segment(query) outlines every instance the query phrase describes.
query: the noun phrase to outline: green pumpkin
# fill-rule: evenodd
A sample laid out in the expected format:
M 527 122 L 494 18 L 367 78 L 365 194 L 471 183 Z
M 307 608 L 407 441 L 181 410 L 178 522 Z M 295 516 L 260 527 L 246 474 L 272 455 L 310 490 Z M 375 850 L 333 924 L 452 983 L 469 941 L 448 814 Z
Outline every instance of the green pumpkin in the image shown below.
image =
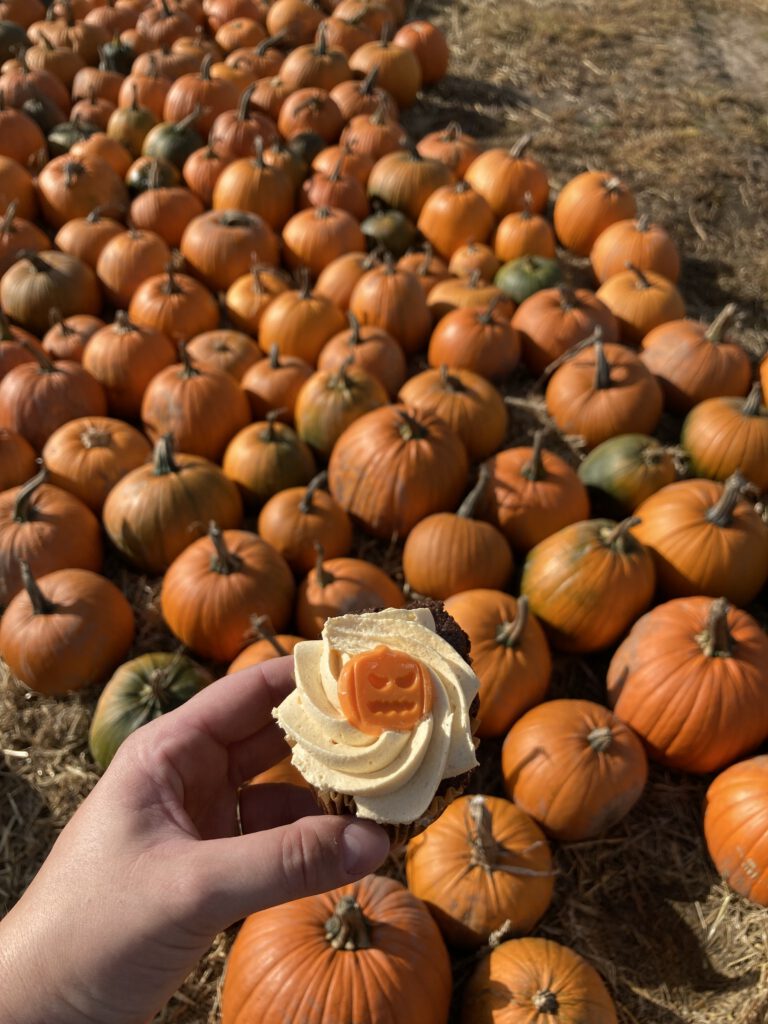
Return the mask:
M 375 213 L 366 218 L 361 225 L 361 229 L 371 248 L 382 247 L 390 252 L 396 258 L 400 258 L 414 243 L 417 232 L 415 224 L 403 212 L 396 210 L 384 210 Z
M 208 671 L 186 656 L 176 653 L 158 652 L 145 654 L 121 665 L 115 672 L 100 695 L 91 723 L 89 734 L 89 747 L 94 760 L 102 769 L 108 766 L 121 743 L 132 733 L 147 723 L 180 706 L 211 682 L 213 678 Z
M 593 509 L 603 513 L 630 515 L 647 497 L 678 478 L 673 457 L 654 437 L 642 434 L 626 434 L 613 437 L 599 445 L 589 453 L 579 467 L 578 475 L 589 491 Z
M 75 120 L 58 123 L 49 133 L 47 137 L 49 152 L 52 157 L 65 154 L 78 142 L 86 140 L 93 135 L 102 131 L 100 127 L 75 116 Z
M 205 141 L 193 126 L 201 113 L 196 109 L 180 121 L 176 122 L 165 121 L 155 125 L 147 134 L 142 145 L 142 155 L 165 160 L 181 170 L 188 157 L 196 150 L 204 147 Z
M 506 296 L 518 304 L 540 290 L 554 286 L 561 280 L 560 266 L 556 259 L 534 255 L 526 255 L 507 262 L 497 272 L 494 283 Z
M 31 44 L 25 30 L 19 25 L 14 22 L 6 20 L 0 20 L 0 64 L 16 56 L 19 50 L 29 47 Z
M 174 187 L 180 180 L 180 176 L 176 167 L 167 161 L 159 158 L 151 158 L 143 162 L 135 161 L 128 170 L 125 181 L 130 193 L 135 196 L 145 191 L 155 188 Z

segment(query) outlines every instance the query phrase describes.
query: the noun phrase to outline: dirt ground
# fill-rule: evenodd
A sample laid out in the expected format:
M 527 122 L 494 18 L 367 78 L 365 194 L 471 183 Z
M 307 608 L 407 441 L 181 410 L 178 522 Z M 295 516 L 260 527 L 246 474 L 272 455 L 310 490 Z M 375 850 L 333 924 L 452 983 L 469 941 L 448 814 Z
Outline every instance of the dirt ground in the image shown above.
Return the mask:
M 454 120 L 486 142 L 509 142 L 524 132 L 534 133 L 533 152 L 551 172 L 553 191 L 585 167 L 620 173 L 636 192 L 640 208 L 673 231 L 684 254 L 681 288 L 692 316 L 712 316 L 729 300 L 739 304 L 742 340 L 757 357 L 768 348 L 768 42 L 768 4 L 754 0 L 665 0 L 661 3 L 620 0 L 607 4 L 586 0 L 416 0 L 411 14 L 433 18 L 447 31 L 454 55 L 450 74 L 405 121 L 418 134 Z M 768 913 L 729 893 L 710 867 L 701 836 L 701 804 L 708 781 L 653 769 L 646 794 L 631 815 L 605 839 L 558 847 L 555 902 L 536 932 L 575 947 L 601 970 L 617 1003 L 621 1024 L 762 1024 L 768 1021 Z M 63 825 L 97 777 L 87 752 L 87 728 L 95 693 L 54 701 L 27 694 L 0 673 L 0 913 L 18 898 Z M 218 1020 L 218 988 L 231 935 L 221 935 L 200 967 L 157 1018 L 156 1024 L 211 1024 Z M 109 575 L 125 588 L 139 613 L 140 628 L 133 653 L 174 647 L 156 608 L 157 586 L 124 570 L 114 561 Z M 553 694 L 602 699 L 605 660 L 559 659 Z M 498 744 L 484 743 L 476 791 L 499 793 Z M 510 443 L 527 443 L 530 414 L 524 408 L 514 419 Z M 458 987 L 473 965 L 456 961 Z M 573 279 L 587 278 L 583 264 L 570 264 Z

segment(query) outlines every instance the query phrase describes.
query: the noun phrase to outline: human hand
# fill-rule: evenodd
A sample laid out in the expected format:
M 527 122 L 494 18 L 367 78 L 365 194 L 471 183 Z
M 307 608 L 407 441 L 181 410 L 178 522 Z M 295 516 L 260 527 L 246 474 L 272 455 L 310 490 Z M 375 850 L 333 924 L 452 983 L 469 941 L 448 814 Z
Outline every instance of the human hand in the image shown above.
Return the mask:
M 0 1019 L 5 1024 L 139 1024 L 150 1019 L 184 979 L 219 930 L 260 909 L 343 885 L 372 871 L 385 859 L 389 844 L 385 831 L 370 821 L 320 815 L 310 791 L 286 785 L 256 786 L 240 791 L 241 836 L 237 824 L 238 787 L 285 756 L 289 750 L 270 712 L 293 688 L 292 657 L 276 659 L 214 683 L 181 707 L 142 727 L 121 746 L 110 767 L 62 833 L 25 895 L 0 923 Z

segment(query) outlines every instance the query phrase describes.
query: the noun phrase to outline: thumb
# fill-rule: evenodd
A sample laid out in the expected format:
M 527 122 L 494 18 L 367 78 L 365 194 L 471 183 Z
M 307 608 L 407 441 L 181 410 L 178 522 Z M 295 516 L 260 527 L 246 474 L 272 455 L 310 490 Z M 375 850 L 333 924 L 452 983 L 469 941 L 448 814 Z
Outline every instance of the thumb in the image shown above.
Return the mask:
M 389 839 L 383 828 L 373 822 L 350 817 L 329 815 L 305 817 L 281 827 L 236 837 L 196 843 L 195 871 L 202 903 L 199 909 L 201 920 L 195 924 L 209 923 L 214 931 L 222 930 L 251 913 L 279 904 L 330 890 L 357 880 L 376 869 L 388 855 Z

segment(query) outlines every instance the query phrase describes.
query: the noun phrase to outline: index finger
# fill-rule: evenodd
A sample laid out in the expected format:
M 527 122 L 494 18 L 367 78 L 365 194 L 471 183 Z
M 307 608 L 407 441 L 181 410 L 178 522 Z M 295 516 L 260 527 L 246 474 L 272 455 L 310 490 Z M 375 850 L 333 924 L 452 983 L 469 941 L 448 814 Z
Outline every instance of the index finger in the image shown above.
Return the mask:
M 271 712 L 294 688 L 293 657 L 290 655 L 270 660 L 223 678 L 209 685 L 172 713 L 176 728 L 193 729 L 206 733 L 218 743 L 227 746 L 247 739 L 273 721 Z

